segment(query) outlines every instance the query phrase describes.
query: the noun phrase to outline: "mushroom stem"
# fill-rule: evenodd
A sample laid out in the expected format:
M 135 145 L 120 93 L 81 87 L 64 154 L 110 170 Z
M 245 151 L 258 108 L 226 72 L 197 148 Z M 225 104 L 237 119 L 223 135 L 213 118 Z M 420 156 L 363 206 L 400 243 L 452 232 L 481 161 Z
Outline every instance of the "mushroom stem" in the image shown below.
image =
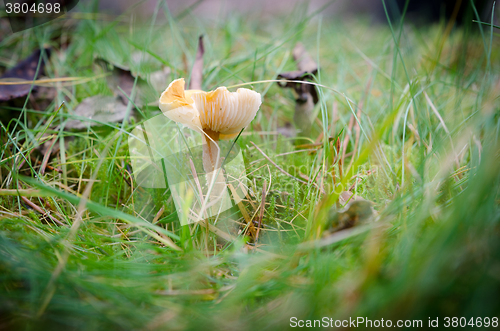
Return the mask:
M 203 166 L 206 173 L 209 173 L 217 169 L 217 164 L 219 161 L 219 148 L 218 144 L 219 138 L 219 133 L 213 131 L 209 129 L 205 129 L 203 136 L 204 140 L 203 149 Z
M 203 166 L 206 173 L 207 185 L 210 192 L 208 199 L 210 201 L 217 200 L 222 197 L 222 195 L 226 186 L 225 180 L 223 172 L 219 170 L 222 161 L 220 155 L 220 150 L 218 145 L 219 137 L 219 133 L 205 128 L 203 136 L 204 140 L 202 157 L 203 159 Z

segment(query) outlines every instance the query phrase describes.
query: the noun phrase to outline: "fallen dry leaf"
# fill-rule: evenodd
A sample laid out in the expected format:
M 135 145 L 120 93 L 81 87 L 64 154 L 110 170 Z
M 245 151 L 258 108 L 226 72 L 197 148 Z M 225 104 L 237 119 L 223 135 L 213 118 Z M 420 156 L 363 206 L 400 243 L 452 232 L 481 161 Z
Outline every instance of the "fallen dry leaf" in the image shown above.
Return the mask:
M 125 119 L 127 111 L 127 106 L 122 102 L 120 98 L 110 96 L 96 95 L 85 99 L 77 106 L 74 112 L 74 115 L 85 118 L 90 120 L 80 119 L 76 119 L 68 121 L 65 127 L 68 129 L 84 129 L 90 126 L 96 126 L 103 125 L 107 123 L 120 122 Z
M 44 70 L 45 61 L 42 59 L 38 73 L 39 74 L 35 77 L 42 50 L 37 50 L 28 57 L 20 62 L 12 68 L 6 71 L 0 79 L 1 82 L 32 81 L 40 76 Z M 27 96 L 31 88 L 31 84 L 17 84 L 13 85 L 0 85 L 0 101 L 7 101 L 13 99 Z M 44 51 L 47 57 L 50 55 L 50 49 L 46 48 Z M 32 88 L 36 90 L 36 87 Z

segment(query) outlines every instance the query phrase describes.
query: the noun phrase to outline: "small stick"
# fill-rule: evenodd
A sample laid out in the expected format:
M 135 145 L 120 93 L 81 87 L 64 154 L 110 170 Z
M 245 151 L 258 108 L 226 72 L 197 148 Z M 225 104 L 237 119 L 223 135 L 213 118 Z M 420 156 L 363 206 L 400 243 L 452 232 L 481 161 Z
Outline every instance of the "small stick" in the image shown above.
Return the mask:
M 58 168 L 56 168 L 52 166 L 47 164 L 46 167 L 48 169 L 52 171 L 55 171 L 59 173 L 62 173 L 62 170 Z M 42 162 L 41 161 L 37 161 L 38 166 L 39 165 L 42 165 Z
M 262 220 L 264 215 L 265 201 L 267 192 L 266 191 L 267 182 L 264 178 L 264 182 L 262 192 L 262 196 L 260 208 L 259 220 L 258 224 L 257 231 L 255 239 L 255 242 L 257 242 L 259 236 L 260 230 L 262 224 Z
M 297 149 L 304 148 L 315 147 L 319 147 L 323 146 L 323 143 L 315 143 L 311 144 L 304 144 L 296 145 L 295 148 Z
M 36 211 L 47 217 L 48 217 L 54 222 L 62 226 L 64 226 L 64 224 L 60 221 L 55 218 L 51 215 L 47 213 L 42 209 L 38 206 L 25 197 L 21 195 L 21 199 L 28 205 Z
M 267 156 L 255 143 L 251 142 L 250 142 L 267 160 L 281 172 L 286 175 L 304 184 L 308 184 L 308 183 L 300 179 L 299 179 L 292 175 L 287 172 L 280 167 Z

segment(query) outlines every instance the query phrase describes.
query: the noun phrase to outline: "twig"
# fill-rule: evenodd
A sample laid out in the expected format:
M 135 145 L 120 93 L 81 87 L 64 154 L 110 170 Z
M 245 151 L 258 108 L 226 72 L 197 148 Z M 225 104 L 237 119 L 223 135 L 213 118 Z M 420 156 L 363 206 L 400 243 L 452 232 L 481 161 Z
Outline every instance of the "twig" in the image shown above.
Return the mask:
M 318 143 L 308 144 L 304 144 L 296 145 L 295 148 L 298 149 L 302 148 L 317 147 L 322 147 L 324 143 L 322 142 Z
M 46 212 L 37 205 L 30 201 L 30 200 L 23 196 L 21 196 L 21 198 L 25 203 L 38 212 L 43 215 L 50 218 L 52 221 L 62 226 L 65 224 L 55 218 L 53 216 Z
M 60 169 L 47 164 L 45 164 L 45 168 L 51 170 L 51 171 L 55 171 L 59 173 L 62 173 L 62 170 Z M 41 169 L 43 165 L 42 161 L 37 161 L 37 164 L 41 166 Z

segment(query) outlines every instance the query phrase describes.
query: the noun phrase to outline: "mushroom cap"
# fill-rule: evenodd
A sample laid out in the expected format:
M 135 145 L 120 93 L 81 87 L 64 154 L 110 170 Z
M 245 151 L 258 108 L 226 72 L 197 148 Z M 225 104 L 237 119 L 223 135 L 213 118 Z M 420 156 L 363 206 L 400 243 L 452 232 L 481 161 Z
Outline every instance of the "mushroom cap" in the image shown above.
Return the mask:
M 185 82 L 183 78 L 174 80 L 161 95 L 159 101 L 159 107 L 163 113 L 170 119 L 183 124 L 196 131 L 202 131 L 202 126 L 199 118 L 199 114 L 192 99 L 184 91 Z
M 196 90 L 184 90 L 185 82 L 183 78 L 174 80 L 162 94 L 159 101 L 160 108 L 165 115 L 172 120 L 183 124 L 195 130 L 200 131 L 207 129 L 220 133 L 220 139 L 228 139 L 238 134 L 240 130 L 248 125 L 254 118 L 261 104 L 261 97 L 259 93 L 245 88 L 240 88 L 235 92 L 229 92 L 226 87 L 220 87 L 213 91 L 207 92 Z

